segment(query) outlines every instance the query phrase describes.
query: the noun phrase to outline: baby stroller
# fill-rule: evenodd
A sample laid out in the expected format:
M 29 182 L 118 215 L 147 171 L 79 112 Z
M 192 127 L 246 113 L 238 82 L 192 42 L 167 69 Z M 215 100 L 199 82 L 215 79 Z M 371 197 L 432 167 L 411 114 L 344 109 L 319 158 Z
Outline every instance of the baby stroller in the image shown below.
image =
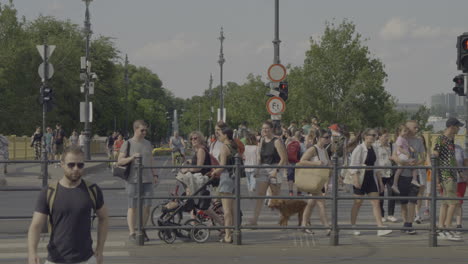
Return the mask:
M 159 230 L 158 235 L 160 239 L 169 244 L 173 243 L 176 239 L 178 237 L 185 239 L 190 239 L 199 243 L 204 243 L 210 238 L 210 229 L 202 228 L 207 226 L 198 215 L 195 219 L 189 219 L 182 224 L 183 212 L 190 212 L 195 209 L 205 210 L 209 208 L 211 203 L 211 198 L 197 199 L 192 199 L 187 194 L 187 198 L 170 200 L 164 202 L 159 206 L 154 208 L 152 214 L 152 220 L 154 225 L 163 226 L 170 226 L 175 227 L 170 229 L 163 229 Z M 211 193 L 207 190 L 207 186 L 211 184 L 214 178 L 209 178 L 200 174 L 192 174 L 182 175 L 180 173 L 176 179 L 186 188 L 189 187 L 191 196 L 202 195 L 207 197 Z M 180 226 L 190 226 L 188 225 L 199 227 L 196 229 L 190 229 L 180 228 Z M 158 209 L 160 209 L 162 214 L 154 221 L 155 214 Z

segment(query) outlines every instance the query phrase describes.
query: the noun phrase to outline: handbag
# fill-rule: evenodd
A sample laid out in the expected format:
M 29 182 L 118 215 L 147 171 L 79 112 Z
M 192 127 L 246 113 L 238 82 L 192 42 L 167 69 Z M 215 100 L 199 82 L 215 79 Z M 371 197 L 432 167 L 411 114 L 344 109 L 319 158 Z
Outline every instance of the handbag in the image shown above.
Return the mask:
M 130 175 L 130 170 L 132 162 L 129 162 L 128 164 L 120 166 L 116 165 L 114 166 L 113 171 L 113 176 L 116 177 L 120 178 L 126 181 L 127 181 Z M 126 153 L 126 157 L 129 157 L 130 149 L 130 141 L 127 141 L 128 146 L 127 147 Z
M 330 169 L 316 168 L 295 168 L 295 183 L 298 189 L 304 192 L 308 192 L 313 194 L 320 193 L 325 184 L 327 183 L 330 176 Z M 295 166 L 308 166 L 303 162 L 298 162 Z M 318 156 L 318 152 L 316 148 L 317 157 Z

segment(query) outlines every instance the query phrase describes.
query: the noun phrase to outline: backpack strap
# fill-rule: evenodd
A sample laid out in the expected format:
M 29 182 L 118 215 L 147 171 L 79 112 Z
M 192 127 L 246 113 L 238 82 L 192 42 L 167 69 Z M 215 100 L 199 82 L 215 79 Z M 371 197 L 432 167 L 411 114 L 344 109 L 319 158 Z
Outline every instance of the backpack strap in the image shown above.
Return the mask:
M 50 234 L 52 231 L 52 217 L 53 206 L 58 188 L 59 181 L 56 182 L 52 183 L 49 183 L 47 191 L 46 200 L 47 205 L 49 209 L 48 222 L 48 230 Z
M 319 155 L 317 147 L 315 145 L 313 146 L 314 148 L 316 156 L 315 154 L 316 157 L 317 155 L 318 160 L 321 161 L 320 159 L 320 155 Z
M 82 181 L 86 184 L 87 190 L 91 200 L 92 200 L 93 205 L 93 209 L 94 213 L 96 212 L 97 196 L 97 185 L 94 183 L 89 182 L 82 179 Z

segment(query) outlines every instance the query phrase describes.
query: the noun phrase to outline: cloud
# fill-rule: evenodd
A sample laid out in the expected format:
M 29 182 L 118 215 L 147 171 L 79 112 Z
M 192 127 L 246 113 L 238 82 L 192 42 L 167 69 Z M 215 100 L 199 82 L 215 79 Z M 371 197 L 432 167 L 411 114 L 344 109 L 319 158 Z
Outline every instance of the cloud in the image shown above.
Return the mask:
M 401 18 L 392 18 L 386 23 L 379 33 L 380 37 L 386 40 L 393 40 L 400 39 L 406 36 L 409 29 L 409 23 L 400 19 Z
M 440 37 L 444 35 L 444 30 L 440 27 L 434 27 L 426 25 L 418 25 L 414 19 L 404 20 L 398 17 L 394 17 L 387 21 L 380 31 L 379 34 L 380 37 L 385 40 L 391 40 L 414 39 L 419 39 L 436 38 Z
M 48 11 L 48 12 L 53 13 L 58 13 L 62 11 L 65 7 L 63 1 L 55 0 L 50 3 L 49 3 L 47 7 Z
M 185 57 L 186 55 L 191 53 L 199 47 L 199 42 L 189 38 L 182 33 L 180 33 L 173 38 L 169 40 L 156 42 L 150 42 L 146 44 L 141 48 L 136 51 L 134 55 L 136 59 L 149 59 L 170 60 Z

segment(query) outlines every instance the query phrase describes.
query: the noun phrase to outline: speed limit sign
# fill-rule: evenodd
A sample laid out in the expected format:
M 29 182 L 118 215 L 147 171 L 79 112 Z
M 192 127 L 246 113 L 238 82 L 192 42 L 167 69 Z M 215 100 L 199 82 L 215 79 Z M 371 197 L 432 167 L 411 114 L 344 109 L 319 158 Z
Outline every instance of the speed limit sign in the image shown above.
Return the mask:
M 282 98 L 274 96 L 274 97 L 269 98 L 269 99 L 266 104 L 267 111 L 272 115 L 280 115 L 285 111 L 286 107 L 286 105 Z

